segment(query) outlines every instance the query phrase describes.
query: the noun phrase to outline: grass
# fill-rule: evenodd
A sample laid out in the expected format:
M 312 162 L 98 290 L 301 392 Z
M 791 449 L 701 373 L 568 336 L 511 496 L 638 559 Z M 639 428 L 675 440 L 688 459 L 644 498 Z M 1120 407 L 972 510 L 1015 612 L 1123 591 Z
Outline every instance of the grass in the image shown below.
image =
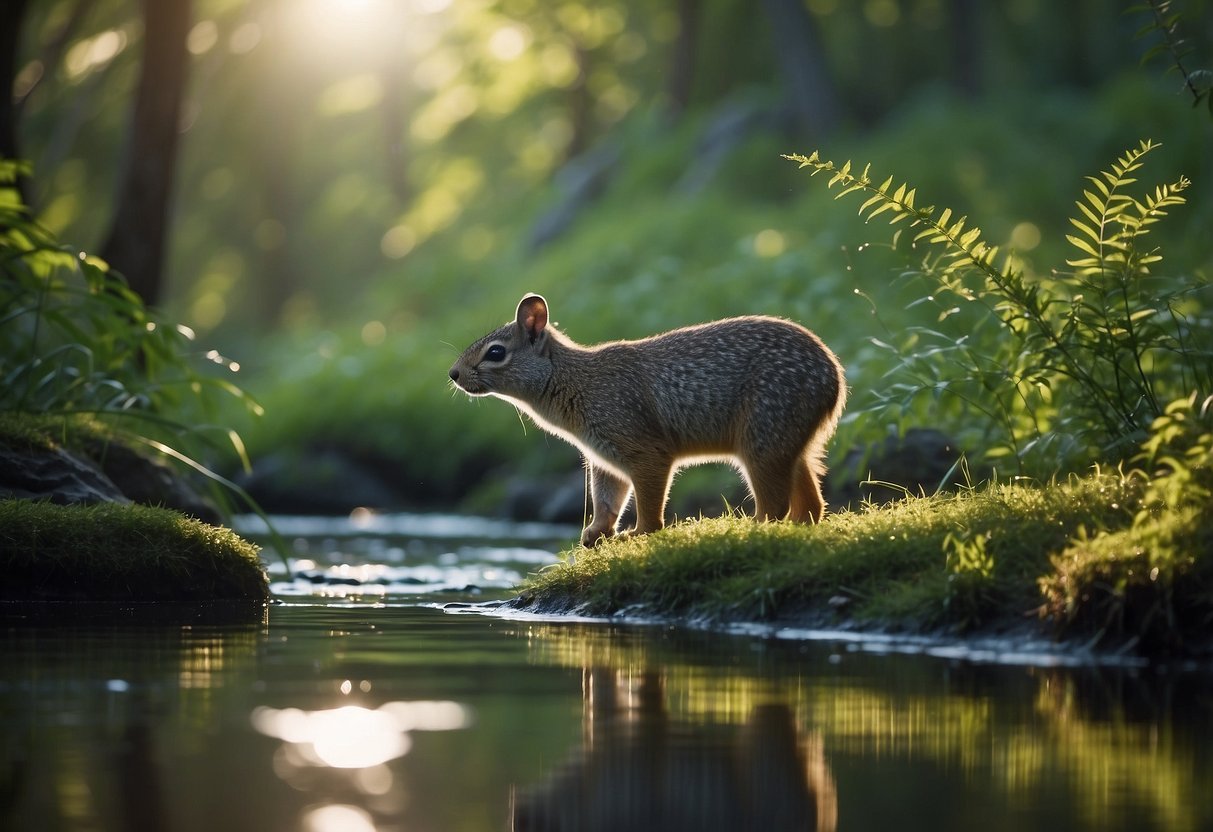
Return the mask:
M 531 608 L 553 610 L 578 608 L 594 615 L 633 611 L 680 619 L 793 621 L 832 626 L 858 626 L 917 632 L 954 633 L 1052 624 L 1063 637 L 1130 637 L 1140 616 L 1152 619 L 1151 646 L 1182 648 L 1184 639 L 1200 632 L 1213 610 L 1213 552 L 1207 543 L 1213 531 L 1204 516 L 1191 512 L 1160 515 L 1154 534 L 1159 546 L 1175 546 L 1185 551 L 1184 567 L 1154 574 L 1122 553 L 1147 532 L 1132 523 L 1143 492 L 1138 478 L 1098 474 L 1048 486 L 992 485 L 955 494 L 907 499 L 892 505 L 830 515 L 821 524 L 759 523 L 738 516 L 683 522 L 646 537 L 609 541 L 593 550 L 571 550 L 562 564 L 532 576 L 519 602 Z M 1149 613 L 1158 595 L 1173 599 L 1167 613 Z M 1150 599 L 1136 591 L 1145 580 L 1152 586 Z M 1122 622 L 1121 629 L 1107 627 L 1108 618 Z M 1076 541 L 1100 541 L 1083 548 Z
M 1049 617 L 1064 627 L 1154 651 L 1169 649 L 1207 637 L 1213 618 L 1213 528 L 1206 512 L 1192 506 L 1106 535 L 1079 538 L 1051 560 L 1052 569 L 1038 581 Z
M 133 505 L 62 506 L 47 502 L 0 500 L 0 601 L 183 602 L 234 600 L 268 601 L 268 581 L 255 547 L 227 529 L 209 525 L 169 510 Z

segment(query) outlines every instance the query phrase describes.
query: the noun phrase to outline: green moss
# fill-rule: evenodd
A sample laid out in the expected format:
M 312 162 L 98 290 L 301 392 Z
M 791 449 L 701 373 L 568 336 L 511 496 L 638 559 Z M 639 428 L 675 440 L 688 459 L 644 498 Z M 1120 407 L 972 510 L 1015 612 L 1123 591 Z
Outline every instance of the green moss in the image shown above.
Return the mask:
M 534 576 L 524 590 L 525 603 L 551 609 L 579 606 L 594 614 L 612 614 L 631 608 L 674 617 L 726 620 L 792 620 L 840 626 L 875 626 L 923 632 L 964 632 L 979 628 L 1018 627 L 1050 616 L 1065 636 L 1090 635 L 1110 611 L 1099 606 L 1093 587 L 1120 577 L 1126 587 L 1148 584 L 1167 597 L 1199 598 L 1204 601 L 1170 605 L 1156 614 L 1173 617 L 1176 629 L 1207 623 L 1213 588 L 1213 529 L 1203 514 L 1176 512 L 1165 514 L 1168 531 L 1157 534 L 1171 551 L 1185 554 L 1156 573 L 1122 556 L 1142 488 L 1139 479 L 1099 474 L 1045 487 L 994 485 L 958 494 L 908 499 L 888 506 L 830 515 L 820 524 L 758 523 L 737 516 L 681 523 L 646 537 L 609 541 L 595 549 L 567 552 L 565 563 Z M 1109 531 L 1080 555 L 1071 545 L 1072 540 Z
M 55 438 L 64 436 L 68 429 L 69 421 L 66 417 L 58 417 L 41 414 L 20 413 L 9 411 L 0 411 L 0 444 L 16 448 L 49 450 L 59 445 Z
M 121 441 L 121 435 L 115 428 L 92 415 L 69 413 L 40 413 L 16 411 L 0 411 L 0 446 L 38 450 L 50 450 L 59 447 L 76 450 L 86 448 L 89 444 Z
M 1177 650 L 1207 637 L 1213 618 L 1213 526 L 1205 510 L 1191 507 L 1176 511 L 1162 512 L 1123 530 L 1090 538 L 1084 534 L 1051 560 L 1052 570 L 1038 581 L 1049 614 L 1062 627 L 1092 634 L 1093 638 L 1130 641 L 1150 650 Z
M 205 524 L 169 510 L 123 505 L 66 506 L 22 500 L 0 500 L 0 601 L 66 600 L 119 602 L 247 600 L 266 601 L 269 597 L 267 578 L 255 547 L 228 529 Z

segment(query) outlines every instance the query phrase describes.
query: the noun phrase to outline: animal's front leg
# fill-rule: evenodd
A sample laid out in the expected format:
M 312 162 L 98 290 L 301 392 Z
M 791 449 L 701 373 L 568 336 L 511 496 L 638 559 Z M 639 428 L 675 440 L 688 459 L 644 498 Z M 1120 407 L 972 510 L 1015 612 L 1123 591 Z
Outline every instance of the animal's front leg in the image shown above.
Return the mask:
M 607 470 L 587 462 L 590 474 L 590 488 L 593 507 L 593 512 L 590 524 L 584 530 L 581 537 L 582 546 L 593 547 L 600 540 L 614 535 L 620 514 L 628 498 L 631 488 L 630 483 Z

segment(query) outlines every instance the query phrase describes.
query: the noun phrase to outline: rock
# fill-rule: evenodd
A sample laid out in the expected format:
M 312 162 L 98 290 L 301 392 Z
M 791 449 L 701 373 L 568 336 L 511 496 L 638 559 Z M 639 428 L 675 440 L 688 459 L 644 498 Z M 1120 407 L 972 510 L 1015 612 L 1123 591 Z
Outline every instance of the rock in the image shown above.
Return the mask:
M 216 526 L 222 523 L 222 515 L 216 506 L 197 491 L 190 482 L 164 462 L 144 455 L 121 443 L 94 441 L 87 448 L 90 457 L 100 465 L 103 472 L 130 501 L 146 505 L 166 507 L 183 513 Z
M 881 442 L 852 449 L 838 461 L 826 460 L 832 465 L 823 485 L 828 510 L 857 509 L 863 500 L 885 504 L 911 493 L 934 493 L 945 479 L 944 486 L 964 484 L 964 473 L 954 466 L 962 453 L 948 436 L 937 430 L 916 428 L 901 436 L 890 436 Z M 513 520 L 581 524 L 588 517 L 585 472 L 576 466 L 565 473 L 544 476 L 518 475 L 507 479 L 495 513 Z M 685 469 L 674 481 L 666 519 L 724 515 L 726 505 L 752 515 L 754 507 L 741 476 L 729 467 L 707 465 Z M 621 529 L 634 522 L 634 501 L 630 500 L 620 520 Z
M 128 504 L 133 502 L 92 462 L 61 448 L 21 448 L 0 446 L 0 499 L 47 499 L 59 505 L 90 504 L 108 502 Z
M 0 498 L 45 499 L 60 505 L 91 504 L 106 502 L 124 504 L 136 503 L 173 509 L 210 524 L 219 524 L 223 519 L 215 505 L 201 496 L 185 478 L 165 463 L 148 457 L 119 442 L 92 440 L 82 448 L 70 450 L 59 447 L 17 446 L 0 446 Z
M 569 473 L 539 477 L 529 476 L 518 476 L 507 481 L 504 495 L 501 500 L 499 513 L 506 518 L 519 521 L 536 521 L 552 523 L 581 524 L 586 515 L 585 500 L 585 474 L 583 470 L 575 470 Z
M 338 450 L 322 449 L 300 453 L 275 453 L 261 458 L 254 465 L 252 474 L 237 480 L 265 511 L 275 513 L 343 515 L 358 507 L 377 508 L 396 508 L 402 503 L 400 496 L 372 470 Z
M 543 476 L 519 475 L 506 480 L 504 491 L 494 513 L 512 520 L 581 525 L 587 520 L 590 511 L 585 471 L 579 467 L 573 467 L 567 472 Z M 737 472 L 720 465 L 713 471 L 707 470 L 712 466 L 696 466 L 680 473 L 671 491 L 666 519 L 722 515 L 727 505 L 753 510 L 753 503 L 748 497 L 744 483 Z M 634 500 L 629 500 L 620 518 L 620 527 L 625 528 L 635 523 Z
M 962 452 L 948 436 L 935 429 L 914 428 L 907 431 L 904 436 L 889 435 L 882 443 L 851 449 L 839 462 L 832 464 L 825 483 L 825 495 L 829 508 L 835 510 L 845 507 L 856 509 L 863 500 L 881 504 L 903 498 L 906 494 L 933 493 L 941 486 L 963 484 L 964 478 L 958 467 L 954 467 Z

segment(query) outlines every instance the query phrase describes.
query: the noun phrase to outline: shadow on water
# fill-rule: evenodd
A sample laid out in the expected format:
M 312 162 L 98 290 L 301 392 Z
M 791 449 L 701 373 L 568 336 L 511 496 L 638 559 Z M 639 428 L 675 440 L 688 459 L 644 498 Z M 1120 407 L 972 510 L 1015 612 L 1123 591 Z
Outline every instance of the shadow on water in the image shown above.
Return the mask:
M 879 829 L 1200 830 L 1213 828 L 1213 678 L 1207 668 L 1019 666 L 865 650 L 861 643 L 811 641 L 607 623 L 545 622 L 443 612 L 438 602 L 508 593 L 487 578 L 502 569 L 523 573 L 552 559 L 548 542 L 520 535 L 425 536 L 388 525 L 372 532 L 349 523 L 293 532 L 294 555 L 323 579 L 300 584 L 280 576 L 284 602 L 244 618 L 149 619 L 132 610 L 32 617 L 16 608 L 0 608 L 0 829 L 128 829 L 343 832 L 406 830 L 586 830 Z M 394 580 L 434 567 L 428 584 Z M 451 588 L 469 574 L 476 592 Z

